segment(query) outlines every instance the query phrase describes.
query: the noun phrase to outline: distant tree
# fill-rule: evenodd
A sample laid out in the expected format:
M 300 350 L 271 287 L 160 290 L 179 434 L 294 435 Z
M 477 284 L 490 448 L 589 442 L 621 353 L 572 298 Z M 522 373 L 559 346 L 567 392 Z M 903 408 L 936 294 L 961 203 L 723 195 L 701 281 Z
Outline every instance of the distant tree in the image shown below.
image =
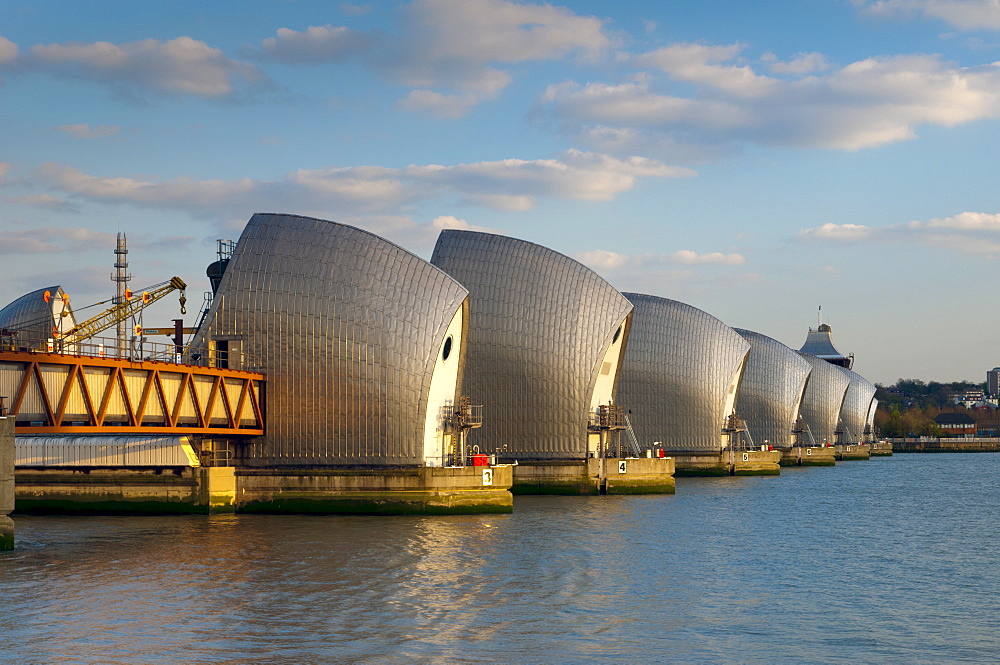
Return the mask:
M 888 411 L 882 409 L 880 405 L 875 414 L 875 423 L 880 432 L 883 437 L 892 438 L 899 438 L 904 436 L 901 414 L 898 407 Z

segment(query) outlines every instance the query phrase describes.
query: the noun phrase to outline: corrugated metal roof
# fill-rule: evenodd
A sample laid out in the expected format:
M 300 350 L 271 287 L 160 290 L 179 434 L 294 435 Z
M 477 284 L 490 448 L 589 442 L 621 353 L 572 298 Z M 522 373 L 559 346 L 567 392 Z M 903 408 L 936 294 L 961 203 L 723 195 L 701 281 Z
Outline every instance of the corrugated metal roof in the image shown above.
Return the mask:
M 100 467 L 123 468 L 150 467 L 193 467 L 201 465 L 187 437 L 179 436 L 16 436 L 15 441 L 15 467 L 28 468 L 69 467 Z

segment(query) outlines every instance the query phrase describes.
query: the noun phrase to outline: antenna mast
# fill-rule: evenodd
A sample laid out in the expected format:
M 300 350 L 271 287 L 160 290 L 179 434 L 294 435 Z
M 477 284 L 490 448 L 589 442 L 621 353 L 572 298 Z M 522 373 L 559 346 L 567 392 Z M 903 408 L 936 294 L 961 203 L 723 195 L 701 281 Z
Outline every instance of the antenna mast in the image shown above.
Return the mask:
M 128 282 L 132 279 L 132 275 L 128 274 L 127 247 L 127 241 L 125 232 L 118 232 L 116 246 L 114 253 L 116 258 L 114 265 L 116 272 L 111 275 L 111 281 L 116 282 L 116 295 L 113 302 L 116 306 L 125 302 L 128 289 Z M 117 322 L 116 331 L 118 350 L 118 357 L 125 357 L 126 339 L 125 320 Z

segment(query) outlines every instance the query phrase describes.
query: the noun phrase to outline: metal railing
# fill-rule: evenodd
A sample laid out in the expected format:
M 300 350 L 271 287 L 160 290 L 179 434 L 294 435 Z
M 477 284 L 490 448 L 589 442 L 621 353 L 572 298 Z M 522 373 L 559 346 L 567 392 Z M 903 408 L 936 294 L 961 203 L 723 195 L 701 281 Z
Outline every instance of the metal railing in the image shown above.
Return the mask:
M 115 337 L 92 337 L 77 341 L 68 341 L 57 336 L 44 336 L 22 330 L 0 329 L 0 352 L 4 351 L 53 354 L 127 360 L 133 362 L 157 362 L 253 371 L 260 368 L 260 363 L 242 350 L 220 349 L 214 341 L 200 347 L 185 345 L 178 350 L 178 346 L 172 342 L 158 342 L 144 336 L 134 336 L 126 340 L 120 340 Z
M 624 410 L 620 406 L 611 404 L 601 405 L 594 409 L 588 410 L 588 429 L 595 430 L 618 430 L 625 429 L 627 426 Z

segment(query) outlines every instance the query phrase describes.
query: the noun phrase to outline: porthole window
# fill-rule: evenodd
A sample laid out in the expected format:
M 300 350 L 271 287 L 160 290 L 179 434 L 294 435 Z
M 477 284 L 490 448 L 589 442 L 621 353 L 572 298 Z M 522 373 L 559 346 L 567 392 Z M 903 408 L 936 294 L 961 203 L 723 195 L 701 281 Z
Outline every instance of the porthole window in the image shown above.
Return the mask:
M 447 361 L 450 356 L 452 350 L 453 342 L 453 337 L 449 335 L 446 339 L 443 346 L 442 355 L 442 360 Z

